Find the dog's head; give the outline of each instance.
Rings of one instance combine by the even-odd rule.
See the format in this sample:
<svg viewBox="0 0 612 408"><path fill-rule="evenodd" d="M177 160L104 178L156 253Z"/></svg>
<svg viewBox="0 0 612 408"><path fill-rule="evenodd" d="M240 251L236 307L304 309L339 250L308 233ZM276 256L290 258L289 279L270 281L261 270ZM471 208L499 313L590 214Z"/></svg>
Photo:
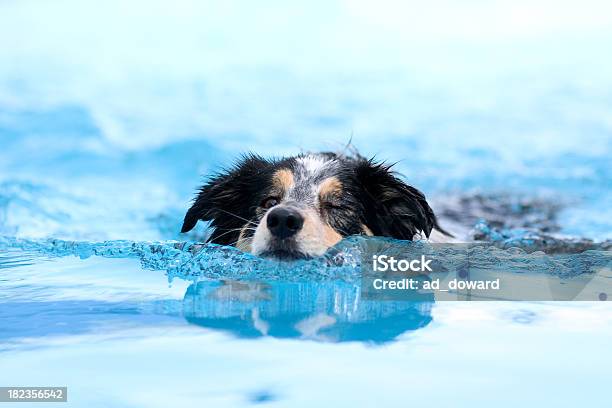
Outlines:
<svg viewBox="0 0 612 408"><path fill-rule="evenodd" d="M391 237L410 241L417 234L428 237L434 227L438 228L435 216L422 193L398 179L390 170L390 166L360 157L347 157L329 153L303 155L280 160L268 160L252 155L246 156L232 168L213 177L201 189L194 203L185 216L182 232L190 231L199 220L210 221L214 230L208 241L225 245L232 245L256 255L284 258L298 258L318 256L347 236L360 234Z"/></svg>

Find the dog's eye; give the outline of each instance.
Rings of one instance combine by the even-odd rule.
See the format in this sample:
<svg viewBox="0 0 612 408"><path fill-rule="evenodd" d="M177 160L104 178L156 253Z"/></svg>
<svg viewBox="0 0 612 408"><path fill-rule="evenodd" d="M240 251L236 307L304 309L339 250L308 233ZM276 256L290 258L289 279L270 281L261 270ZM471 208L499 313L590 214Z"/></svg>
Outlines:
<svg viewBox="0 0 612 408"><path fill-rule="evenodd" d="M268 209L272 207L277 205L279 202L279 198L277 197L269 197L262 201L261 206L263 208Z"/></svg>

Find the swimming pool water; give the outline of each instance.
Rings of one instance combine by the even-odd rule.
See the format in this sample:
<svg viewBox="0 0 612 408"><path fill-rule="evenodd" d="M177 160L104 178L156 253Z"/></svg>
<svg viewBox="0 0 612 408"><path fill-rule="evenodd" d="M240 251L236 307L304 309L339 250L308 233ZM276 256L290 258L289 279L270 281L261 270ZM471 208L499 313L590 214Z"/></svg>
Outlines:
<svg viewBox="0 0 612 408"><path fill-rule="evenodd" d="M342 149L350 139L362 154L393 162L406 180L424 191L443 220L463 238L478 237L505 247L535 248L542 236L559 250L580 244L608 255L612 229L612 59L607 51L612 31L597 7L539 4L538 25L507 17L532 13L530 6L508 2L445 4L446 13L424 5L383 3L372 9L359 2L312 3L309 7L176 4L170 9L149 1L94 12L77 1L51 5L25 1L0 4L0 38L21 41L0 47L0 385L68 385L70 407L262 406L319 406L605 406L608 396L612 310L607 302L381 302L360 298L358 267L349 264L333 269L314 259L294 267L269 264L227 248L208 246L197 259L182 244L200 242L207 234L204 224L188 235L179 234L182 218L203 176L228 164L246 149L267 156Z"/></svg>

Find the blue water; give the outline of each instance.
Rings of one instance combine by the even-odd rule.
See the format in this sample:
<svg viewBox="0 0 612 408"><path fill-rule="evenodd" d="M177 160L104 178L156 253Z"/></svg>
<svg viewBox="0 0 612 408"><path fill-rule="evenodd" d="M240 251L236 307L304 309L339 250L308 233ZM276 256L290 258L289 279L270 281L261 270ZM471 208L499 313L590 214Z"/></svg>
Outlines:
<svg viewBox="0 0 612 408"><path fill-rule="evenodd" d="M230 248L211 246L189 250L208 235L204 224L186 236L179 233L182 217L201 179L250 149L264 156L342 149L349 140L363 154L392 162L407 181L424 191L445 223L461 238L491 241L501 250L588 249L608 255L612 233L612 103L611 10L604 3L561 5L550 2L443 2L435 5L385 1L374 7L361 2L311 2L307 5L238 3L234 5L138 2L95 9L75 0L57 4L24 1L0 3L0 385L68 385L70 407L247 406L548 406L606 405L611 355L612 311L608 302L374 302L360 298L358 264L329 265L326 258L289 266L266 262ZM555 275L554 264L539 271ZM348 253L361 244L348 241Z"/></svg>

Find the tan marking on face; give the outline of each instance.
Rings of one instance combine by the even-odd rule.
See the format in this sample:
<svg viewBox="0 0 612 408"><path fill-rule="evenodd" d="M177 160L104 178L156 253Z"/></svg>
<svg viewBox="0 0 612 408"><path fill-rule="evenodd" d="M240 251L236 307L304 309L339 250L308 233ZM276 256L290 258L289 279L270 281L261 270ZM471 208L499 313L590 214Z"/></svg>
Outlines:
<svg viewBox="0 0 612 408"><path fill-rule="evenodd" d="M247 226L244 226L241 230L237 241L235 247L245 252L249 253L251 252L252 242L252 237L246 237Z"/></svg>
<svg viewBox="0 0 612 408"><path fill-rule="evenodd" d="M308 241L312 241L313 245L318 239L319 235L319 228L317 228L320 223L316 217L318 216L311 210L301 211L301 213L304 219L302 229L298 232L298 236Z"/></svg>
<svg viewBox="0 0 612 408"><path fill-rule="evenodd" d="M310 210L308 210L303 213L304 219L303 227L298 236L300 240L301 249L308 254L321 255L330 247L339 242L343 237L328 224L322 220L317 212Z"/></svg>
<svg viewBox="0 0 612 408"><path fill-rule="evenodd" d="M273 174L272 181L274 188L278 190L282 193L286 193L294 184L294 177L292 171L288 169L280 169Z"/></svg>
<svg viewBox="0 0 612 408"><path fill-rule="evenodd" d="M365 235L370 236L374 236L373 232L364 224L361 225L362 231L363 231Z"/></svg>
<svg viewBox="0 0 612 408"><path fill-rule="evenodd" d="M334 196L340 196L342 192L342 188L343 186L341 182L336 177L332 176L333 177L326 178L319 186L319 197Z"/></svg>
<svg viewBox="0 0 612 408"><path fill-rule="evenodd" d="M326 223L324 223L324 236L323 234L324 243L329 247L330 247L342 240L342 236L339 233Z"/></svg>

